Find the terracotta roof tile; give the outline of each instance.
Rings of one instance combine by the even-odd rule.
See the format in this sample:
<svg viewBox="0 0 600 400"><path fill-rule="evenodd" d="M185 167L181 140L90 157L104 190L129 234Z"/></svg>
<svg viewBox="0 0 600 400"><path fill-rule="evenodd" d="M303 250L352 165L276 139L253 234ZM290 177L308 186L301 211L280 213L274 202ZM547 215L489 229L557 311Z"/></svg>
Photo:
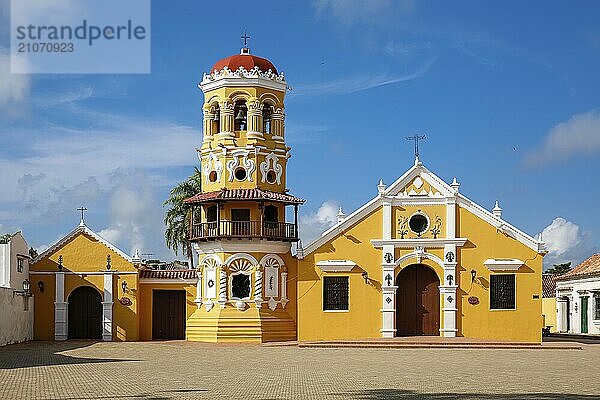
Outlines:
<svg viewBox="0 0 600 400"><path fill-rule="evenodd" d="M580 277L600 275L600 253L593 255L578 265L570 271L565 274L560 276L557 280L566 280L570 278L576 278Z"/></svg>
<svg viewBox="0 0 600 400"><path fill-rule="evenodd" d="M249 71L255 67L258 67L260 71L267 72L269 69L277 75L277 68L267 59L250 54L236 54L221 60L214 64L210 72L215 70L219 71L226 67L227 67L232 71L236 71L240 66Z"/></svg>
<svg viewBox="0 0 600 400"><path fill-rule="evenodd" d="M207 202L219 200L261 200L278 202L292 204L300 204L304 203L304 200L288 194L272 192L256 188L251 189L222 189L219 191L203 193L199 193L192 197L184 200L185 203L190 204Z"/></svg>
<svg viewBox="0 0 600 400"><path fill-rule="evenodd" d="M556 296L555 292L556 286L556 279L561 275L553 274L542 274L542 298L552 298Z"/></svg>
<svg viewBox="0 0 600 400"><path fill-rule="evenodd" d="M192 269L176 270L156 270L146 269L140 271L140 279L171 279L175 280L188 279L196 279L196 271Z"/></svg>

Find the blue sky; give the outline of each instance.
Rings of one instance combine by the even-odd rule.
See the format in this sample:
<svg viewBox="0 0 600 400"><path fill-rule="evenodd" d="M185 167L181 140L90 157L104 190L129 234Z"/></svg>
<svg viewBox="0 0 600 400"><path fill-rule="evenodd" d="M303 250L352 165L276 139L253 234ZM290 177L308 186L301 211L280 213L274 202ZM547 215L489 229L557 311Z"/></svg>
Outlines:
<svg viewBox="0 0 600 400"><path fill-rule="evenodd" d="M164 246L161 205L172 185L188 176L198 162L194 148L201 143L202 94L196 85L217 60L239 52L241 34L247 28L252 53L268 58L283 72L291 88L286 101L286 129L293 156L288 167L288 185L292 193L308 200L300 212L305 242L332 223L339 205L348 214L374 196L379 178L390 184L413 164L413 147L404 138L417 132L428 135L420 150L423 164L448 182L456 175L466 196L490 210L498 199L508 221L532 235L542 232L551 249L546 264L571 260L577 262L600 249L600 217L594 208L600 189L597 184L600 160L600 4L592 1L565 2L391 1L268 1L258 4L230 1L226 7L187 1L152 1L152 74L142 75L10 75L8 68L8 0L0 0L0 169L0 232L22 229L31 245L43 249L78 224L77 206L87 205L87 224L129 253L136 247L167 260L173 257ZM40 0L40 5L65 1L71 0Z"/></svg>

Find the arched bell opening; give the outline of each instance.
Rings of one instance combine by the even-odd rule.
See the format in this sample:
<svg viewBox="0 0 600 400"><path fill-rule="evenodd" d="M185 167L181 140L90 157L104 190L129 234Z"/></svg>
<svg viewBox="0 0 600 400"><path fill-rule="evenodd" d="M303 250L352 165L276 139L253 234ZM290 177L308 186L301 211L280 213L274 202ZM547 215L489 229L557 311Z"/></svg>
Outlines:
<svg viewBox="0 0 600 400"><path fill-rule="evenodd" d="M243 131L247 130L247 106L245 100L236 100L234 104L234 131Z"/></svg>

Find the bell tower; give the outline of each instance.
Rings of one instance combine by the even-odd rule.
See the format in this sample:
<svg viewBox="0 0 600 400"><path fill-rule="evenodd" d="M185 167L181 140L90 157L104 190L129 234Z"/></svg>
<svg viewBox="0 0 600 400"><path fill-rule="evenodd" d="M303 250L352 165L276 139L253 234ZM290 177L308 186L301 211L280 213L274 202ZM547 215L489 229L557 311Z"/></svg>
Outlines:
<svg viewBox="0 0 600 400"><path fill-rule="evenodd" d="M192 207L189 238L199 256L197 295L198 310L188 320L188 339L208 341L245 341L296 340L295 320L296 316L295 284L288 287L288 281L296 281L296 260L291 254L291 243L298 241L297 207L305 201L288 193L286 178L287 161L290 156L290 148L285 145L285 126L284 99L287 86L284 76L269 60L253 55L245 43L240 53L220 60L206 73L198 86L204 93L203 116L203 138L201 148L197 149L202 171L202 192L186 200ZM293 221L286 221L286 209L293 206ZM222 325L231 324L232 317L240 326Z"/></svg>

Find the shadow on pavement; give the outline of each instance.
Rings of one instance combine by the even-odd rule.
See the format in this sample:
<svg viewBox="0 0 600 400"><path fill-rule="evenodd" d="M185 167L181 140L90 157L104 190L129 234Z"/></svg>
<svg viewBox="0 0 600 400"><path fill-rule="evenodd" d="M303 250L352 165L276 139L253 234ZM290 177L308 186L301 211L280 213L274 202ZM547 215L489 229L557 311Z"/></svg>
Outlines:
<svg viewBox="0 0 600 400"><path fill-rule="evenodd" d="M3 346L0 352L0 369L11 369L41 366L76 364L98 363L132 361L140 361L138 360L133 360L102 358L88 358L76 357L59 353L71 350L86 347L98 342L94 341L83 341L69 340L62 342L48 342L34 341Z"/></svg>
<svg viewBox="0 0 600 400"><path fill-rule="evenodd" d="M399 389L373 389L371 390L356 391L341 393L335 393L335 395L356 399L375 400L408 399L443 400L483 399L502 400L561 400L565 399L580 400L585 400L598 399L597 395L558 394L554 393L521 393L499 394L467 393L423 393L415 391Z"/></svg>

